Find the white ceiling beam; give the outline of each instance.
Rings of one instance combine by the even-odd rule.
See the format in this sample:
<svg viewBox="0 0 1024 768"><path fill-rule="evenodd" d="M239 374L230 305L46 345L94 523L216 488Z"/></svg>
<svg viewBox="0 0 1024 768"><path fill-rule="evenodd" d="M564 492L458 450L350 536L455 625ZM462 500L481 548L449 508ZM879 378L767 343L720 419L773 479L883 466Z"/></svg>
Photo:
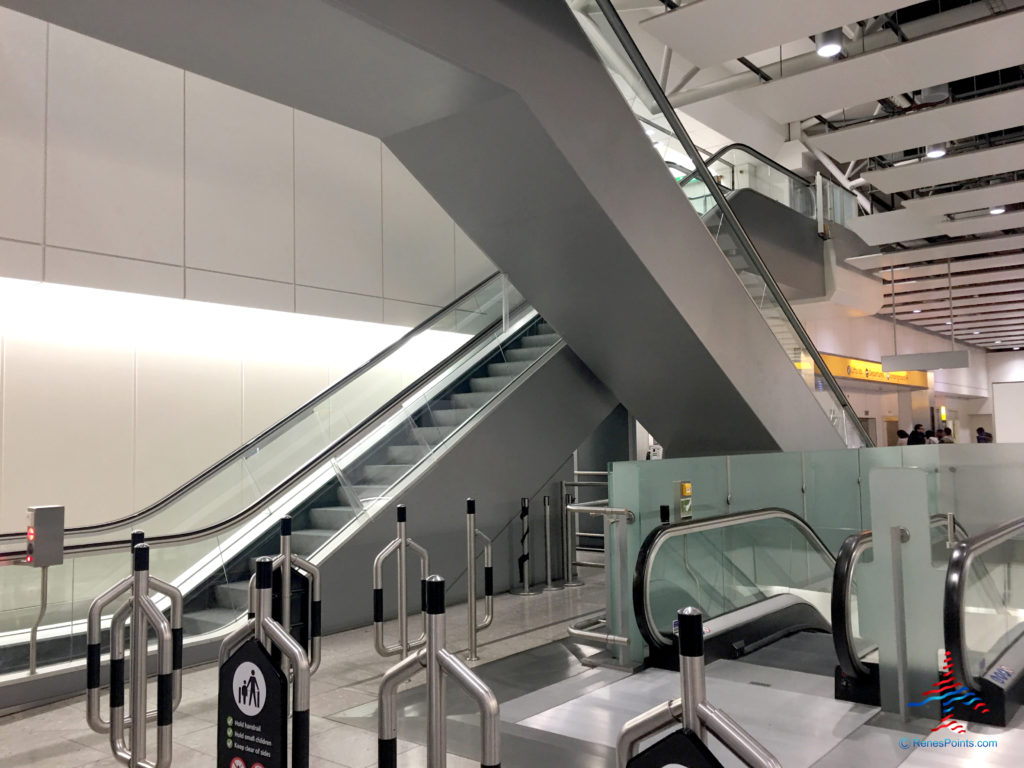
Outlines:
<svg viewBox="0 0 1024 768"><path fill-rule="evenodd" d="M1010 327L1020 326L1024 326L1024 315L1016 315L1018 316L997 320L985 321L955 320L955 323L958 328L970 330L991 328L992 330ZM920 323L922 326L934 329L940 329L946 325L949 321L941 321L934 320Z"/></svg>
<svg viewBox="0 0 1024 768"><path fill-rule="evenodd" d="M987 305L989 311L984 311L987 307L963 307L954 302L953 317L958 320L968 321L987 319L999 320L1024 314L1024 302L1011 302L1004 305ZM922 310L919 314L914 314L906 309L902 309L898 306L895 315L897 319L923 323L948 319L950 315L948 307L941 307L927 311ZM891 316L891 310L884 315ZM881 309L878 315L883 316Z"/></svg>
<svg viewBox="0 0 1024 768"><path fill-rule="evenodd" d="M916 163L863 172L860 177L883 192L893 193L1024 169L1024 141L1013 144L951 155L936 160L924 159ZM1024 124L1024 113L1020 121Z"/></svg>
<svg viewBox="0 0 1024 768"><path fill-rule="evenodd" d="M1017 211L993 216L986 214L976 217L961 219L954 221L943 221L939 223L938 232L952 237L974 234L980 234L1015 228L1024 227L1024 211Z"/></svg>
<svg viewBox="0 0 1024 768"><path fill-rule="evenodd" d="M950 278L944 276L894 284L897 296L904 292L913 292L945 287L950 281L954 287L961 287L971 285L984 285L1011 280L1024 279L1024 267L965 275L954 275ZM891 288L886 285L885 292L889 293Z"/></svg>
<svg viewBox="0 0 1024 768"><path fill-rule="evenodd" d="M1003 294L1024 293L1024 281L1017 280L1006 283L997 283L981 286L954 287L952 291L953 298L973 298L977 296L985 296ZM909 291L903 294L896 292L900 303L920 300L924 301L944 298L948 294L940 294L933 290L924 291ZM885 313L883 308L880 312Z"/></svg>
<svg viewBox="0 0 1024 768"><path fill-rule="evenodd" d="M903 201L904 208L928 215L949 214L986 208L999 204L1004 205L1024 201L1024 181L987 185L966 190L913 198Z"/></svg>
<svg viewBox="0 0 1024 768"><path fill-rule="evenodd" d="M876 276L887 282L892 278L896 280L909 279L917 279L925 277L944 275L950 272L954 274L961 272L1017 266L1024 266L1024 251L1000 256L955 260L948 264L942 261L919 267L903 267L892 270L882 269L875 272Z"/></svg>
<svg viewBox="0 0 1024 768"><path fill-rule="evenodd" d="M917 263L922 261L941 260L965 256L1014 250L1024 248L1024 235L1012 235L987 238L981 238L918 248L898 250L890 253L873 253L847 258L845 264L866 270L872 270Z"/></svg>
<svg viewBox="0 0 1024 768"><path fill-rule="evenodd" d="M837 160L845 162L880 155L1014 127L1024 124L1024 89L1016 89L996 94L913 112L897 117L881 119L827 133L808 136L807 140Z"/></svg>
<svg viewBox="0 0 1024 768"><path fill-rule="evenodd" d="M994 216L986 214L950 221L939 215L931 215L908 209L897 210L859 217L847 223L847 227L870 245L881 245L944 235L952 237L979 234L992 233L1024 226L1024 210Z"/></svg>

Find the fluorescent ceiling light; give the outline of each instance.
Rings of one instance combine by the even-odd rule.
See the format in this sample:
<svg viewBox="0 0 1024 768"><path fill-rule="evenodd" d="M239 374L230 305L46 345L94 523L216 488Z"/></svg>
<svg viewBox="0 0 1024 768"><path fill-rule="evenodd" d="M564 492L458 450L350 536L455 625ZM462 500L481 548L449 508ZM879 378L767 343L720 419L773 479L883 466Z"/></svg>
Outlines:
<svg viewBox="0 0 1024 768"><path fill-rule="evenodd" d="M842 50L842 30L838 28L815 34L815 41L818 55L824 58L829 58L837 56Z"/></svg>
<svg viewBox="0 0 1024 768"><path fill-rule="evenodd" d="M1004 213L1006 209L1004 205L997 205L989 208L989 214L994 215L998 215Z"/></svg>
<svg viewBox="0 0 1024 768"><path fill-rule="evenodd" d="M912 310L912 312L916 314L917 313L919 313L923 310L917 309Z"/></svg>
<svg viewBox="0 0 1024 768"><path fill-rule="evenodd" d="M937 159L945 156L947 152L945 145L946 144L941 143L937 144L931 144L926 147L926 156L931 159Z"/></svg>
<svg viewBox="0 0 1024 768"><path fill-rule="evenodd" d="M1022 348L1020 346L1016 346L1012 348L1014 351L1018 351Z"/></svg>
<svg viewBox="0 0 1024 768"><path fill-rule="evenodd" d="M974 331L973 332L974 335L979 335L980 333L980 331L976 331L978 330Z"/></svg>

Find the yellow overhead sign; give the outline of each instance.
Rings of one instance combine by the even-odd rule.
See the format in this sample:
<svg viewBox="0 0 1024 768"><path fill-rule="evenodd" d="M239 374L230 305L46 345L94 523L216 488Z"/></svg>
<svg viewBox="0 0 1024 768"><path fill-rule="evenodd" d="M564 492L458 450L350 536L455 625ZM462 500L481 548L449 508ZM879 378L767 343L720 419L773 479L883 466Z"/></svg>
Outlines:
<svg viewBox="0 0 1024 768"><path fill-rule="evenodd" d="M926 372L918 371L883 371L881 363L861 360L826 354L821 354L823 360L834 377L920 388L928 388L928 377Z"/></svg>

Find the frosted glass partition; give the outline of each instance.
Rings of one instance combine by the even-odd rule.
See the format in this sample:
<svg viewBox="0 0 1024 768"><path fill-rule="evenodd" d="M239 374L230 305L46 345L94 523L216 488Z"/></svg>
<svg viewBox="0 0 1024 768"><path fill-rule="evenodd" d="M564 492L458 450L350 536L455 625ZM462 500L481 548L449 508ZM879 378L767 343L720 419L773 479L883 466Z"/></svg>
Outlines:
<svg viewBox="0 0 1024 768"><path fill-rule="evenodd" d="M693 514L699 519L768 507L786 508L808 523L835 555L845 537L874 527L874 507L882 503L881 526L920 526L920 533L910 544L903 565L907 592L904 603L913 614L919 654L917 662L927 667L910 675L913 682L933 674L941 637L941 587L945 572L944 545L929 519L952 511L969 534L976 534L1019 515L1024 491L1024 445L990 445L962 444L743 455L612 463L609 491L610 504L635 511L637 521L627 526L628 553L625 573L609 572L609 577L630 579L643 539L660 523L659 507L665 503L678 510L678 482L685 480L693 483ZM859 634L866 638L892 637L891 610L879 608L881 599L891 600L891 547L886 539L879 548L877 536L873 554L857 567ZM870 480L876 473L891 469L915 469L921 483L918 499L871 495ZM628 656L636 663L645 657L631 604L613 614L629 616L627 626L609 626L610 632L632 638ZM892 647L879 650L883 656L893 653ZM629 589L624 600L633 600Z"/></svg>

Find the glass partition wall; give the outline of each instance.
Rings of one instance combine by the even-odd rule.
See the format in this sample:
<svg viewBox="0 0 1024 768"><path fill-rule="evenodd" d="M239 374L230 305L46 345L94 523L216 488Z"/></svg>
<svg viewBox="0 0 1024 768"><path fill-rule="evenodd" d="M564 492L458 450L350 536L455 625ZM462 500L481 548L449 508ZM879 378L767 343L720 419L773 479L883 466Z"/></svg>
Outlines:
<svg viewBox="0 0 1024 768"><path fill-rule="evenodd" d="M804 380L849 448L872 444L841 389L821 359L819 354L727 203L726 196L691 139L609 0L570 0L569 4L612 78L666 164L667 170L679 180L692 170L698 182L690 189L684 187L685 197L700 215L718 207L720 213L710 230L780 344L804 376Z"/></svg>

